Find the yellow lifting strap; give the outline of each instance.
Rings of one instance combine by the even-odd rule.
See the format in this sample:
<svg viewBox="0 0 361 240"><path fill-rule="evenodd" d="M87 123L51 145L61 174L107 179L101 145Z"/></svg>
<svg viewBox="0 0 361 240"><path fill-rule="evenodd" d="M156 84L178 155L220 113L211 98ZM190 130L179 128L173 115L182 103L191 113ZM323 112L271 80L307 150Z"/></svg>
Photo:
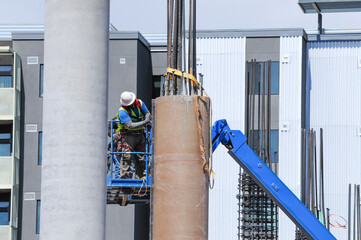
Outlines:
<svg viewBox="0 0 361 240"><path fill-rule="evenodd" d="M199 83L193 75L185 72L182 72L182 71L171 68L168 67L167 70L167 75L169 74L173 74L177 76L182 77L188 80L192 80L196 85L199 89Z"/></svg>

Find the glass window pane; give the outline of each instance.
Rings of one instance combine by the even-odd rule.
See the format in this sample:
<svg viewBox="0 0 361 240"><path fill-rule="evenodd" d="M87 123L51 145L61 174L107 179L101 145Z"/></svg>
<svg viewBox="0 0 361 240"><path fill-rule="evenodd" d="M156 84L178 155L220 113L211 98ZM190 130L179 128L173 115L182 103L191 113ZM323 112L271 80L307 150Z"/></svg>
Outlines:
<svg viewBox="0 0 361 240"><path fill-rule="evenodd" d="M11 136L11 134L9 133L0 133L0 140L10 140Z"/></svg>
<svg viewBox="0 0 361 240"><path fill-rule="evenodd" d="M10 193L0 193L0 225L9 225L10 217Z"/></svg>
<svg viewBox="0 0 361 240"><path fill-rule="evenodd" d="M6 65L8 66L0 66L0 72L11 72L12 70L12 66L10 65Z"/></svg>
<svg viewBox="0 0 361 240"><path fill-rule="evenodd" d="M271 62L271 94L277 95L278 93L279 95L279 62Z"/></svg>
<svg viewBox="0 0 361 240"><path fill-rule="evenodd" d="M279 131L277 130L271 130L270 133L270 141L271 145L270 148L271 162L278 162L278 156L279 138ZM258 150L258 145L259 141L258 139L260 136L260 131L256 130L251 131L251 135L252 133L254 134L253 143L253 150L257 152ZM276 154L276 160L275 157L275 152ZM252 143L248 144L251 145L251 144Z"/></svg>
<svg viewBox="0 0 361 240"><path fill-rule="evenodd" d="M37 208L36 212L37 210L36 219L36 234L39 234L40 232L40 211L41 201L39 200L37 200Z"/></svg>
<svg viewBox="0 0 361 240"><path fill-rule="evenodd" d="M38 141L38 165L41 165L42 163L42 132L39 132Z"/></svg>
<svg viewBox="0 0 361 240"><path fill-rule="evenodd" d="M11 156L11 144L7 144L1 143L0 146L0 156Z"/></svg>
<svg viewBox="0 0 361 240"><path fill-rule="evenodd" d="M12 76L0 76L0 88L12 88Z"/></svg>
<svg viewBox="0 0 361 240"><path fill-rule="evenodd" d="M44 83L43 85L44 76L43 78L44 74L44 66L42 63L40 66L40 79L39 92L39 96L42 97L43 97L43 88L44 86L43 87Z"/></svg>
<svg viewBox="0 0 361 240"><path fill-rule="evenodd" d="M0 156L11 156L12 146L12 138L11 134L12 130L12 125L0 125Z"/></svg>
<svg viewBox="0 0 361 240"><path fill-rule="evenodd" d="M278 162L278 156L279 138L279 131L277 130L271 130L271 134L270 138L271 146L270 151L271 149L271 162ZM275 152L276 154L276 160L275 157Z"/></svg>
<svg viewBox="0 0 361 240"><path fill-rule="evenodd" d="M253 94L257 95L259 92L259 87L261 87L260 93L263 94L263 89L265 89L267 94L268 79L267 81L268 75L268 62L256 62L253 70L252 65L250 62L248 65L248 70L249 76L247 77L251 80L254 74L255 77L255 84L253 87ZM271 62L271 68L270 66L271 74L270 72L271 84L271 95L275 95L279 94L279 62ZM263 85L265 81L265 86L263 86ZM255 70L254 71L254 73L251 71ZM251 87L250 84L249 87ZM252 92L251 89L250 92Z"/></svg>

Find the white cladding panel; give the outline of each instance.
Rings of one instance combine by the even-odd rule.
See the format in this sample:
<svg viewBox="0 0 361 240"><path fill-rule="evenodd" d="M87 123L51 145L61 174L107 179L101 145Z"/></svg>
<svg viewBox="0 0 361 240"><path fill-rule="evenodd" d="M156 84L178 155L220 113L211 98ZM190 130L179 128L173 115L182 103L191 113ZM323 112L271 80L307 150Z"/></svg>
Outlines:
<svg viewBox="0 0 361 240"><path fill-rule="evenodd" d="M279 130L279 177L299 198L300 194L300 175L301 153L301 134L302 88L302 37L280 37L280 68L279 91L279 119L280 123ZM295 233L295 226L291 220L279 209L279 240L285 240L294 239ZM283 126L289 126L282 132L281 129L285 129Z"/></svg>
<svg viewBox="0 0 361 240"><path fill-rule="evenodd" d="M324 159L325 207L330 208L330 213L337 214L347 219L348 215L348 183L361 184L361 137L358 132L361 125L361 45L361 41L329 41L327 42L312 42L308 43L308 63L309 67L307 77L307 81L311 83L310 98L310 127L316 130L319 144L319 129L323 127L324 135ZM347 229L337 228L331 228L331 231L337 239L347 239Z"/></svg>
<svg viewBox="0 0 361 240"><path fill-rule="evenodd" d="M213 121L226 118L231 128L243 130L244 124L245 80L245 38L197 38L197 54L198 62L197 71L204 74L204 87L212 99ZM238 217L238 200L236 199L238 183L239 166L228 154L224 147L220 146L216 151L213 157L215 176L215 184L214 189L210 190L209 195L209 240L218 240L222 239L233 240L238 239L237 235Z"/></svg>

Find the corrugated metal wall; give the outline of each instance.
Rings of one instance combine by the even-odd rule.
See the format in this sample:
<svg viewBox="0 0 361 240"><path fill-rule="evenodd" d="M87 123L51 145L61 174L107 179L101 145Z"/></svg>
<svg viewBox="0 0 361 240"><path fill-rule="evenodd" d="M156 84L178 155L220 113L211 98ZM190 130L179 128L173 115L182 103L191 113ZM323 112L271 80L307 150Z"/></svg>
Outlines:
<svg viewBox="0 0 361 240"><path fill-rule="evenodd" d="M319 144L319 129L324 128L324 159L325 193L325 206L329 208L331 213L335 213L347 219L348 187L349 183L361 184L361 138L358 133L361 123L361 41L331 41L327 42L308 42L308 69L307 80L310 84L311 88L310 93L310 127L316 129ZM347 229L339 228L331 228L331 231L337 239L347 239Z"/></svg>
<svg viewBox="0 0 361 240"><path fill-rule="evenodd" d="M198 73L204 73L204 85L207 90L212 100L213 116L213 121L226 118L231 128L243 130L244 126L245 78L245 38L198 38L197 43ZM237 191L239 167L229 155L224 147L220 146L216 151L213 157L215 176L215 184L214 189L210 190L209 197L209 240L237 239L238 213L238 200L236 199Z"/></svg>
<svg viewBox="0 0 361 240"><path fill-rule="evenodd" d="M279 91L279 130L279 177L299 198L300 194L300 175L301 153L301 126L302 116L301 117L302 106L302 36L295 37L280 37L280 68ZM295 225L280 209L279 214L279 240L285 240L294 239L295 233Z"/></svg>

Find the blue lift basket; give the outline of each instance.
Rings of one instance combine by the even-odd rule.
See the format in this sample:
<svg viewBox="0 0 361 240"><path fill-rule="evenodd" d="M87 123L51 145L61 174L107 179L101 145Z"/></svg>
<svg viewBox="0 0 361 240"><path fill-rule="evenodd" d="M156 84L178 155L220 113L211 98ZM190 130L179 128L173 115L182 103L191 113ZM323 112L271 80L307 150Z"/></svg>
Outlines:
<svg viewBox="0 0 361 240"><path fill-rule="evenodd" d="M114 136L113 134L108 144L107 159L107 204L119 204L123 206L130 204L145 204L149 203L151 183L152 136L152 129L147 127L145 128L146 144L146 148L145 152L118 152L114 142ZM144 176L140 179L135 178L135 168L133 164L131 165L130 170L133 177L131 178L120 178L121 162L123 158L124 154L131 154L131 158L142 156L141 161L145 162ZM109 120L110 128L110 133L116 134L112 125L118 125L119 120Z"/></svg>

